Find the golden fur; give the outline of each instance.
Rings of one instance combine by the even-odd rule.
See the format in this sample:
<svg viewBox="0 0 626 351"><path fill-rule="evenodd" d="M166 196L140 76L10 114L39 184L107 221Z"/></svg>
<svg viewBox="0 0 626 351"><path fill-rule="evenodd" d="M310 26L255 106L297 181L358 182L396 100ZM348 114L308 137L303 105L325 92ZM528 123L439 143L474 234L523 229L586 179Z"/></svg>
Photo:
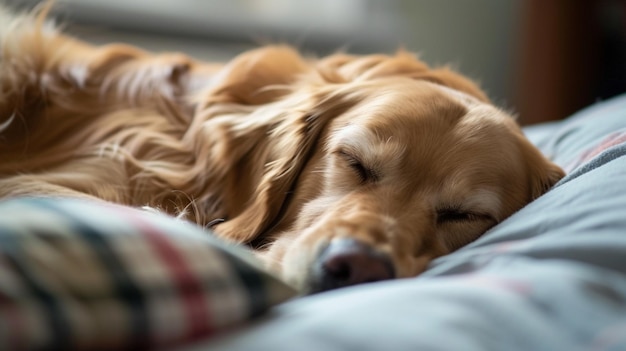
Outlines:
<svg viewBox="0 0 626 351"><path fill-rule="evenodd" d="M247 52L224 65L199 62L180 54L152 54L130 46L117 44L98 47L70 38L44 22L43 16L11 16L0 10L0 197L27 196L65 196L98 199L131 206L148 206L214 229L221 238L252 245L269 267L303 290L316 291L312 269L321 250L337 238L351 237L390 257L394 278L419 274L433 258L450 252L474 239L549 189L564 173L545 158L527 141L511 116L493 106L475 83L445 68L432 69L410 54L355 56L339 54L320 59L307 59L288 46L270 46Z"/></svg>

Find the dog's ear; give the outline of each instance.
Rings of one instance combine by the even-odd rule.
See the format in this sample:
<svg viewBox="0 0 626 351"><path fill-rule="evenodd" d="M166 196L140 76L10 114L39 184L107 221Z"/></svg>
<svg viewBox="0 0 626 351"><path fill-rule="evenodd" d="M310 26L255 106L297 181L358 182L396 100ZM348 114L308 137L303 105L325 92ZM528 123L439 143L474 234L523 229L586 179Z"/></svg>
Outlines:
<svg viewBox="0 0 626 351"><path fill-rule="evenodd" d="M275 115L274 123L267 123L271 126L263 136L264 142L250 153L257 159L251 162L262 165L258 172L263 174L255 182L249 201L237 210L235 215L217 226L215 230L221 237L242 243L262 240L264 234L280 221L283 212L289 204L289 198L302 171L315 151L321 134L331 120L345 111L349 104L329 97L327 93L313 85L296 91L270 106L266 106L258 113ZM272 117L253 116L253 118L272 120ZM262 156L255 156L260 149L265 150Z"/></svg>
<svg viewBox="0 0 626 351"><path fill-rule="evenodd" d="M559 166L548 160L542 157L538 162L532 164L530 168L530 181L531 199L535 199L542 195L554 186L559 180L565 176L564 171Z"/></svg>
<svg viewBox="0 0 626 351"><path fill-rule="evenodd" d="M526 164L528 181L528 197L527 201L531 201L539 197L552 188L559 180L565 176L565 172L557 165L551 161L530 143L525 137L521 136L521 131L518 140L519 140L522 156Z"/></svg>
<svg viewBox="0 0 626 351"><path fill-rule="evenodd" d="M414 55L405 51L400 51L393 56L385 55L353 56L344 54L337 54L320 61L318 68L324 75L327 80L333 82L360 81L392 76L402 76L414 79L424 80L451 88L468 94L484 102L489 102L488 98L476 83L446 67L432 69Z"/></svg>

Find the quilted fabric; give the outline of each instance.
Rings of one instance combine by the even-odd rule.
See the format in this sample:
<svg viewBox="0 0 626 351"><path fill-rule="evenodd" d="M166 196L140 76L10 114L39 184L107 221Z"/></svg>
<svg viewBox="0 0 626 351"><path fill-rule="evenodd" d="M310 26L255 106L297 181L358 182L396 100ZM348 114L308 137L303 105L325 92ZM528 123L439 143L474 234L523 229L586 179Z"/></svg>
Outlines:
<svg viewBox="0 0 626 351"><path fill-rule="evenodd" d="M201 338L205 339L263 313L271 306L294 295L294 291L273 277L257 268L249 253L240 248L223 244L204 231L184 222L160 215L108 204L65 199L33 199L11 200L0 204L0 350L77 350L112 349L145 350L183 344Z"/></svg>

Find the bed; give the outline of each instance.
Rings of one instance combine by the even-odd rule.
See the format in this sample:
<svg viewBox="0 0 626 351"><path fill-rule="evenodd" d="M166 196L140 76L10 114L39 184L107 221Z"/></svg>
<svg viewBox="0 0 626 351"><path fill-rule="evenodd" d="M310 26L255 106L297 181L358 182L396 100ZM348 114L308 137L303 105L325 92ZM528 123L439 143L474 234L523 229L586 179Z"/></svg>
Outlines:
<svg viewBox="0 0 626 351"><path fill-rule="evenodd" d="M626 350L626 131L626 94L594 105L562 121L524 128L531 141L569 173L553 189L459 251L438 259L419 277L362 285L300 298L293 289L262 269L246 249L222 243L205 230L158 214L114 206L67 199L19 199L0 202L0 350L145 349L174 349L184 351L219 350L535 350Z"/></svg>

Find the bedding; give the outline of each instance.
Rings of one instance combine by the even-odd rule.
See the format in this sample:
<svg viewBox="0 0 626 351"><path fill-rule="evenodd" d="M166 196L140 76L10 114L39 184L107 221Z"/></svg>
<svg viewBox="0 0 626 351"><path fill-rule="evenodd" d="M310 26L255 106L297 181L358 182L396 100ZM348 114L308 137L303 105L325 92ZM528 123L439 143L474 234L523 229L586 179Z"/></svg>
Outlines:
<svg viewBox="0 0 626 351"><path fill-rule="evenodd" d="M247 326L223 336L183 349L187 351L214 350L477 350L537 351L574 350L614 351L626 349L626 181L626 94L583 110L565 121L525 128L529 138L570 173L550 191L489 231L482 237L458 251L435 260L425 273L415 278L357 286L290 301L272 309L272 314Z"/></svg>

